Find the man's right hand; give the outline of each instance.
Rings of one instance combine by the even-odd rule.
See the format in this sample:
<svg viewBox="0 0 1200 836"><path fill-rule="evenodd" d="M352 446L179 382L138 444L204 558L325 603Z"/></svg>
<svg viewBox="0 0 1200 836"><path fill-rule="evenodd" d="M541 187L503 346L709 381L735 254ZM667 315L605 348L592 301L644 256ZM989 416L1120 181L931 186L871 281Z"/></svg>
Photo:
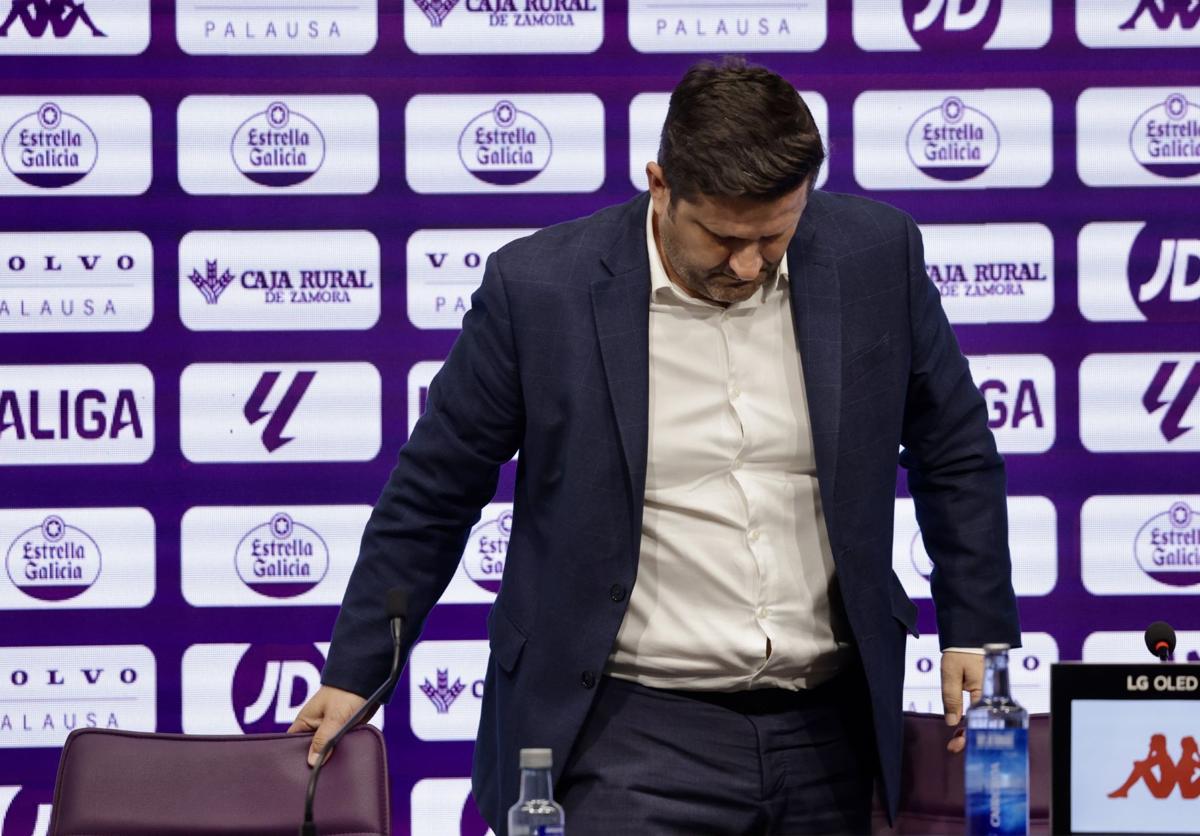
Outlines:
<svg viewBox="0 0 1200 836"><path fill-rule="evenodd" d="M366 699L354 693L328 686L321 686L318 690L302 707L295 721L288 729L288 733L307 732L315 732L307 754L307 762L310 767L315 766L320 752L326 744L351 717L360 708L366 703Z"/></svg>

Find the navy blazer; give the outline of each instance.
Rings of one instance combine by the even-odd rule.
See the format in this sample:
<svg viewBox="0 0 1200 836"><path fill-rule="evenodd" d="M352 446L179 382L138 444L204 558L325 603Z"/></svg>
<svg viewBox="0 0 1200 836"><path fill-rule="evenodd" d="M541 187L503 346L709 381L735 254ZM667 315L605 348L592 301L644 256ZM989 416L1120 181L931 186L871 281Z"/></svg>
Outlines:
<svg viewBox="0 0 1200 836"><path fill-rule="evenodd" d="M490 649L473 770L474 794L484 816L499 835L519 790L518 749L552 748L556 779L587 714L637 577L647 452L649 268L645 229L648 195L513 242L490 257L460 335L430 389L426 406L366 526L359 557L339 615L323 682L365 695L386 677L391 655L381 592L399 584L411 593L405 653L455 571L470 530L495 492L500 467L519 449L512 528L502 586L488 618ZM924 267L920 235L910 216L867 199L814 191L788 251L794 322L807 391L820 493L844 607L868 682L885 798L894 811L899 792L902 687L906 634L915 632L917 611L890 567L897 463L904 464L926 546L935 566L931 580L942 647L1020 641L1010 574L1003 464L986 423L986 409Z"/></svg>

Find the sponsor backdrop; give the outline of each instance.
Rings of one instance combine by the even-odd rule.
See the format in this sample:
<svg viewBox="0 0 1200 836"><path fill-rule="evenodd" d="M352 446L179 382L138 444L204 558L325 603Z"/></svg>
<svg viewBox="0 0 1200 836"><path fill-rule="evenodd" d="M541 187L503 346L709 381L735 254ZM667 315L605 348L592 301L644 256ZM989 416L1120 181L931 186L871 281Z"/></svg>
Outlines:
<svg viewBox="0 0 1200 836"><path fill-rule="evenodd" d="M818 186L889 201L912 213L925 231L927 270L939 287L1008 462L1015 580L1027 636L1013 663L1019 699L1045 711L1049 664L1060 659L1142 659L1140 629L1161 616L1183 628L1178 658L1200 659L1195 611L1200 585L1200 308L1200 8L1178 0L794 0L412 0L280 3L243 0L0 0L0 654L0 836L44 832L59 747L71 728L90 726L214 733L282 730L315 686L363 524L467 311L487 254L515 237L628 198L642 187L671 88L690 62L725 52L744 53L787 75L809 102L831 150ZM466 782L487 654L485 615L502 581L517 463L509 464L380 724L387 730L397 832L483 834ZM897 491L894 569L921 608L922 637L911 642L906 707L937 711L937 640L928 583L930 565L902 484Z"/></svg>

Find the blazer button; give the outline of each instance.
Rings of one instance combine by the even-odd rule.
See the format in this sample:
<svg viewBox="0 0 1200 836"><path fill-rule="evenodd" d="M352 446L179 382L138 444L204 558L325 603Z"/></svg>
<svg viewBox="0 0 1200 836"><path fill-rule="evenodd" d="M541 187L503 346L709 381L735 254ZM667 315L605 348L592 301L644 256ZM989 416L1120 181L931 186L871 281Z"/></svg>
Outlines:
<svg viewBox="0 0 1200 836"><path fill-rule="evenodd" d="M592 689L595 685L595 674L591 671L584 671L581 676L581 684L586 689Z"/></svg>
<svg viewBox="0 0 1200 836"><path fill-rule="evenodd" d="M624 600L626 596L626 590L621 584L613 584L610 588L610 597L613 602L620 602Z"/></svg>

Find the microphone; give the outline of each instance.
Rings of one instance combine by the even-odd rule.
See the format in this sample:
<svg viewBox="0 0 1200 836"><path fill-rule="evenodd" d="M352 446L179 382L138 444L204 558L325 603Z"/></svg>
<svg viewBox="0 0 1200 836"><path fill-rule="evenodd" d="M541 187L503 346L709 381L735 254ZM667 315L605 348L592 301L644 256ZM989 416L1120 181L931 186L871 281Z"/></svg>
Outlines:
<svg viewBox="0 0 1200 836"><path fill-rule="evenodd" d="M317 829L314 820L313 808L316 789L321 770L344 735L359 724L372 716L381 703L384 695L397 683L401 668L401 640L408 607L408 596L404 588L396 587L386 591L386 608L393 645L393 654L390 672L384 683L369 697L367 701L335 734L320 751L317 762L311 772L306 794L304 821L300 829L300 836L317 836Z"/></svg>
<svg viewBox="0 0 1200 836"><path fill-rule="evenodd" d="M1146 645L1149 650L1162 661L1168 661L1176 646L1176 632L1166 621L1156 621L1147 628L1144 635Z"/></svg>

